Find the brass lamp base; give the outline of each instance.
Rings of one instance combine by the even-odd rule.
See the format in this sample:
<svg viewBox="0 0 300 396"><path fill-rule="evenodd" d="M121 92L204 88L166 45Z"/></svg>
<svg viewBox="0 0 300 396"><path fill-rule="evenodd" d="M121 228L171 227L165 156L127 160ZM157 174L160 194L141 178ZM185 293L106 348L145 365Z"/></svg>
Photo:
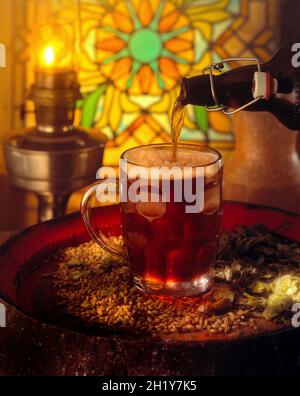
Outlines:
<svg viewBox="0 0 300 396"><path fill-rule="evenodd" d="M64 214L68 199L71 193L95 181L97 169L102 165L102 161L106 137L99 132L97 138L93 138L82 130L78 129L73 130L56 136L52 134L42 133L35 130L31 130L26 134L13 137L4 146L4 150L6 165L13 185L36 193L39 202L38 209L38 220L42 221L50 219Z"/></svg>
<svg viewBox="0 0 300 396"><path fill-rule="evenodd" d="M35 74L35 81L30 90L29 98L33 100L35 105L36 128L26 130L24 134L12 138L4 146L5 158L7 169L11 177L12 184L20 188L34 192L38 198L38 217L39 221L47 220L64 214L69 196L73 192L95 181L97 169L101 167L106 137L98 131L96 137L92 137L82 129L73 127L75 105L76 101L81 97L76 72L70 68L55 70L37 70Z"/></svg>

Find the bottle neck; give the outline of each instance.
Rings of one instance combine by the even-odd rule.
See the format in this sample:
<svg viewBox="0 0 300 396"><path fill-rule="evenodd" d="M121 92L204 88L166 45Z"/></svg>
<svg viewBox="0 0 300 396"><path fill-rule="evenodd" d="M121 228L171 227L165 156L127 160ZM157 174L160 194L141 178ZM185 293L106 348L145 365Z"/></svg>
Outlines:
<svg viewBox="0 0 300 396"><path fill-rule="evenodd" d="M210 79L208 75L200 75L195 77L187 78L183 78L182 83L180 95L180 99L183 105L187 105L188 104L192 105L205 106L215 106L215 102L212 93L210 83Z"/></svg>
<svg viewBox="0 0 300 396"><path fill-rule="evenodd" d="M253 91L252 93L254 74L257 69L256 66L246 66L226 72L220 75L216 75L213 77L214 85L214 96L209 74L201 75L189 78L183 78L182 87L180 95L180 99L184 105L189 104L193 105L213 107L217 105L226 107L237 108L244 104L251 102L253 99Z"/></svg>

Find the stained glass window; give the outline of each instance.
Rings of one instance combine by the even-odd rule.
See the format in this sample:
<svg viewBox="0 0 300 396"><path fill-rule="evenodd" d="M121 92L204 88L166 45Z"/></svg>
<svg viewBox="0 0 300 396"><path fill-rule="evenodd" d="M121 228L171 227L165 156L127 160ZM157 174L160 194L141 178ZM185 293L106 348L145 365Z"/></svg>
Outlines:
<svg viewBox="0 0 300 396"><path fill-rule="evenodd" d="M269 59L274 50L274 27L276 19L277 0L271 0L80 0L81 51L79 79L82 89L83 98L78 104L80 122L85 127L94 127L102 131L109 139L105 156L105 164L116 164L121 152L132 146L149 143L169 141L170 117L173 103L179 91L180 79L184 76L192 76L200 73L202 68L211 63L232 56L256 56L263 61ZM231 118L220 112L208 113L204 107L189 106L181 137L183 140L204 142L225 152L233 148L234 142L232 131ZM61 18L74 18L67 0L55 0L61 2L62 6Z"/></svg>

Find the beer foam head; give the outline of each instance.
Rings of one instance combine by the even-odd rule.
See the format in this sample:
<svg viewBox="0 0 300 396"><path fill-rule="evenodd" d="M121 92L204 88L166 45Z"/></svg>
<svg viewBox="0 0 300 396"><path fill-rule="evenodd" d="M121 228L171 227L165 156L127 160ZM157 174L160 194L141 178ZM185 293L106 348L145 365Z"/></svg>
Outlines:
<svg viewBox="0 0 300 396"><path fill-rule="evenodd" d="M139 173L139 169L143 169L144 173L149 178L150 174L152 179L163 179L167 178L176 179L180 179L188 177L194 177L201 174L207 178L215 177L222 166L221 155L214 150L204 147L189 145L178 145L177 147L176 161L173 160L173 150L171 145L151 145L138 147L127 151L123 156L127 163L127 171L130 173L133 169ZM185 170L190 167L192 169L192 173L183 173L179 170ZM154 173L153 169L159 169L159 173ZM201 168L201 173L197 171Z"/></svg>
<svg viewBox="0 0 300 396"><path fill-rule="evenodd" d="M197 147L198 146L178 145L177 148L176 161L173 160L173 151L171 145L152 145L139 147L127 151L124 156L124 159L133 165L147 167L178 167L202 167L214 164L216 162L220 159L220 155L215 151L207 148Z"/></svg>

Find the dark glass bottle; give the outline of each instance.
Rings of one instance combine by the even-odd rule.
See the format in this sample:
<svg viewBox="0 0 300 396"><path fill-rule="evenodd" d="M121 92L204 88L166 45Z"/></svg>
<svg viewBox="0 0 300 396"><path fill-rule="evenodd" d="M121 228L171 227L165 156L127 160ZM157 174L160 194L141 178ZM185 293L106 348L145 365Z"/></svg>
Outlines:
<svg viewBox="0 0 300 396"><path fill-rule="evenodd" d="M180 96L180 100L184 105L188 104L204 106L214 106L219 105L227 108L236 109L252 101L259 93L264 92L263 97L255 103L245 109L248 111L267 111L272 113L288 128L294 130L300 130L300 40L299 44L295 43L289 43L279 50L277 54L268 62L261 66L261 73L260 77L265 77L268 81L268 85L263 81L262 87L255 86L261 81L254 78L258 69L256 64L240 67L229 71L219 75L214 75L215 91L215 98L213 96L210 82L210 78L208 74L183 79ZM217 97L218 103L214 99Z"/></svg>

